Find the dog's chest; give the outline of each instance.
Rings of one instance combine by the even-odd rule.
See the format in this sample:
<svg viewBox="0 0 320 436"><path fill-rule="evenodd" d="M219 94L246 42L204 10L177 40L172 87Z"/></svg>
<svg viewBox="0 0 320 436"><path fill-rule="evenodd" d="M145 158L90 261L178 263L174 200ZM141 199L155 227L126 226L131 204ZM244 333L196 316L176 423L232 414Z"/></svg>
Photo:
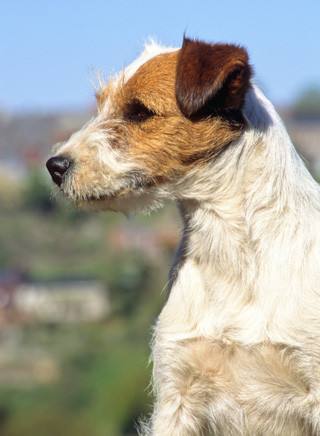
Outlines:
<svg viewBox="0 0 320 436"><path fill-rule="evenodd" d="M212 341L202 338L167 343L161 338L155 345L155 373L160 395L165 400L167 393L174 392L186 409L201 397L203 412L217 416L219 409L224 408L224 414L216 422L221 435L247 435L276 434L271 429L276 428L281 420L282 435L291 435L312 434L310 429L296 412L297 408L302 404L312 403L311 385L313 372L308 359L300 351L278 344L265 343L247 347L229 341ZM285 423L282 419L284 415L289 416Z"/></svg>

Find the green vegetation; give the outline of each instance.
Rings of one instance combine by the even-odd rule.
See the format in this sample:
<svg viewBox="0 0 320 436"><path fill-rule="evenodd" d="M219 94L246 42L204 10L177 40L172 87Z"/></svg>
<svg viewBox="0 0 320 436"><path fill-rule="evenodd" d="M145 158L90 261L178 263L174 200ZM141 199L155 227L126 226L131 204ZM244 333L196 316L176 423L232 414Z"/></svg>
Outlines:
<svg viewBox="0 0 320 436"><path fill-rule="evenodd" d="M134 434L134 422L140 413L149 413L148 406L150 402L146 390L149 382L150 370L147 370L148 351L144 335L129 328L123 320L113 320L104 325L63 327L58 325L54 330L49 326L34 326L23 333L25 343L21 355L39 350L39 338L41 342L41 352L58 360L58 370L53 383L49 380L47 384L34 384L16 387L2 387L0 394L0 434L4 436L35 436L76 435L91 436L129 434Z"/></svg>
<svg viewBox="0 0 320 436"><path fill-rule="evenodd" d="M135 426L140 416L150 414L152 398L148 393L152 367L148 364L150 351L151 327L165 299L165 292L161 292L167 281L167 275L172 256L172 248L161 245L155 247L156 255L152 255L135 245L128 247L119 245L119 234L123 229L130 234L145 228L152 234L172 221L172 211L149 217L136 217L129 221L125 217L111 213L102 214L80 213L63 204L47 202L48 186L42 173L36 171L28 174L14 203L0 209L0 270L16 271L32 280L47 280L75 277L87 277L96 278L103 282L111 300L112 314L105 322L93 324L43 324L14 322L3 327L0 333L1 356L7 356L0 364L0 435L5 436L115 436L136 434Z"/></svg>

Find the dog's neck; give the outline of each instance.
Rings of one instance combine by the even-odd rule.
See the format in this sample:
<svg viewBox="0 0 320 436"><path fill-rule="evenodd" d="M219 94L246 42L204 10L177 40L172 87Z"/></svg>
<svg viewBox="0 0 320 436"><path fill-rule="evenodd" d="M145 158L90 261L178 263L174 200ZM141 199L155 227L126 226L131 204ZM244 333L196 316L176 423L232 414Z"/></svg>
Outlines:
<svg viewBox="0 0 320 436"><path fill-rule="evenodd" d="M160 318L166 318L166 327L174 338L174 330L178 331L181 338L196 336L220 338L227 337L249 343L270 339L280 342L284 340L294 343L298 341L297 328L302 331L308 320L314 317L314 306L308 291L308 299L300 296L304 289L314 286L308 279L308 268L315 269L315 265L307 265L304 260L310 258L310 250L314 250L314 257L320 258L314 239L315 231L310 229L310 219L305 220L304 215L319 213L319 201L311 203L311 198L316 198L315 192L317 188L296 155L280 119L270 119L270 107L266 117L261 106L260 130L255 126L243 134L242 143L227 151L227 155L220 157L209 173L198 182L199 195L179 201L184 224L184 234L175 264L171 273L171 289L169 299ZM296 318L292 315L292 311L297 311ZM303 182L299 187L299 176ZM301 274L303 268L306 274ZM295 319L295 325L290 324Z"/></svg>

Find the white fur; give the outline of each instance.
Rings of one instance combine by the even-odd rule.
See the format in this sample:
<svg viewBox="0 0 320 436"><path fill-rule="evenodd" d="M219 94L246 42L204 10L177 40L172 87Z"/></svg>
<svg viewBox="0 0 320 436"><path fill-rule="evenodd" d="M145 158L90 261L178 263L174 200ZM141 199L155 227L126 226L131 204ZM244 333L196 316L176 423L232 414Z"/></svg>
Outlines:
<svg viewBox="0 0 320 436"><path fill-rule="evenodd" d="M191 185L183 195L190 222L189 260L179 272L177 283L173 288L168 302L160 318L160 324L172 307L174 322L164 322L165 328L171 338L175 337L175 329L180 340L194 336L221 337L224 331L236 329L231 338L249 344L266 340L289 342L294 345L303 343L305 337L298 334L303 325L302 317L306 323L303 327L310 331L310 319L315 323L315 332L319 332L320 320L320 240L320 199L319 188L308 173L297 155L283 126L274 109L255 85L248 97L244 112L253 128L247 131L230 153L225 153L219 163L215 162L201 174L183 182ZM192 264L195 256L209 263L208 272ZM200 198L202 202L200 208L188 208L188 198ZM198 283L205 281L194 278L200 274L206 277L205 286L198 286L195 294L193 283L195 279ZM188 311L184 304L192 308L191 317L199 321L195 327L185 315ZM261 153L258 162L251 157L260 141ZM255 298L250 304L246 303L248 288ZM246 181L250 176L250 171L257 175L251 184ZM180 322L176 309L178 305L184 322ZM181 299L181 292L188 292L188 298ZM217 268L220 277L217 281L214 272ZM254 104L254 121L250 121ZM267 127L265 117L269 118ZM303 288L306 293L302 299Z"/></svg>
<svg viewBox="0 0 320 436"><path fill-rule="evenodd" d="M180 363L177 357L182 343L197 338L245 347L255 347L262 343L283 344L289 348L296 348L300 354L296 370L301 372L313 387L311 394L299 397L292 389L289 396L292 404L288 405L280 390L276 390L267 398L260 385L251 386L252 397L266 418L260 418L259 429L250 431L254 434L301 434L281 428L290 413L309 418L315 435L320 433L320 189L310 176L294 149L283 125L271 104L253 83L253 88L248 94L243 112L250 125L238 143L200 173L191 174L185 179L180 199L188 236L186 258L176 272L176 279L156 327L154 350L154 379L160 393L162 385L169 389L162 373L165 369L167 381ZM237 402L223 405L230 427L212 411L220 407L214 401L208 406L206 421L212 431L228 435L246 434L245 425L238 424L244 419ZM154 417L154 435L160 435L168 425L168 434L183 435L200 434L200 418L194 428L181 424L170 425L170 410L175 411L169 395L158 403ZM190 405L188 413L195 416L200 411ZM176 413L182 421L182 412L177 409ZM202 200L196 205L192 199ZM226 393L224 400L229 401Z"/></svg>

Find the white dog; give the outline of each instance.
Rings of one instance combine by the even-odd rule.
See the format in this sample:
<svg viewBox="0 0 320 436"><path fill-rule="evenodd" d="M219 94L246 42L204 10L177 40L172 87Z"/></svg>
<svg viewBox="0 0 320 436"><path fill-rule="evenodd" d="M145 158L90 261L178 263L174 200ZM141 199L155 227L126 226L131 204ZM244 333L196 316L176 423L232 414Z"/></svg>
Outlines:
<svg viewBox="0 0 320 436"><path fill-rule="evenodd" d="M234 45L206 43L185 38L181 49L165 48L151 43L136 61L100 89L97 94L98 113L95 118L69 139L46 164L53 179L63 193L79 204L102 210L124 211L157 206L167 199L178 200L184 227L183 235L170 276L169 296L156 325L153 352L156 401L153 415L142 431L156 436L243 435L320 435L320 191L297 155L277 113L251 79L251 70L245 49Z"/></svg>

